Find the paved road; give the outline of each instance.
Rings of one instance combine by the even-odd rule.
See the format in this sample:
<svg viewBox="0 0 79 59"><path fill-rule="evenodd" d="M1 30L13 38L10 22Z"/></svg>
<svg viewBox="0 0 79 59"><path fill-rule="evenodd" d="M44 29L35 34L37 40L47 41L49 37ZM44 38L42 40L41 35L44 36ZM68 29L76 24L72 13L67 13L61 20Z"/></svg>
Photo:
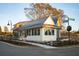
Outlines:
<svg viewBox="0 0 79 59"><path fill-rule="evenodd" d="M32 47L28 46L27 46L24 48L12 46L5 43L0 42L0 56L79 56L79 48L60 48L46 49L38 47L34 47L30 46Z"/></svg>

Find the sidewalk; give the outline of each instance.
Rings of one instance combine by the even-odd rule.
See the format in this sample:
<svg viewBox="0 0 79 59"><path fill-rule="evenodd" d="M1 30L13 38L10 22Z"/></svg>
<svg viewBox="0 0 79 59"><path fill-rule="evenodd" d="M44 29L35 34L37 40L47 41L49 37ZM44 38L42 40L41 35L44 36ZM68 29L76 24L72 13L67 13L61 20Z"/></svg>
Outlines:
<svg viewBox="0 0 79 59"><path fill-rule="evenodd" d="M58 48L56 47L47 45L38 43L30 42L25 41L13 40L14 41L23 43L31 45L40 47L48 49L54 48Z"/></svg>
<svg viewBox="0 0 79 59"><path fill-rule="evenodd" d="M56 47L50 46L42 44L30 42L22 41L22 42L33 45L37 46L48 49L53 48L58 48Z"/></svg>

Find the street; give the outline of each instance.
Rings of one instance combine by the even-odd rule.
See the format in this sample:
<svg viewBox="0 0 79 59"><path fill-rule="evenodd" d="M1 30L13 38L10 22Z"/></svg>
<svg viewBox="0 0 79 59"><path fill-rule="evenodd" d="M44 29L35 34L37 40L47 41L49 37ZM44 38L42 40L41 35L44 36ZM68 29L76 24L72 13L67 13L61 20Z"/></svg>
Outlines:
<svg viewBox="0 0 79 59"><path fill-rule="evenodd" d="M4 43L0 41L0 56L79 56L79 48L78 47L68 48L57 48L47 49L39 47L36 47L32 46L34 47L30 46L32 47L28 46L24 47L25 48L22 47L14 46Z"/></svg>

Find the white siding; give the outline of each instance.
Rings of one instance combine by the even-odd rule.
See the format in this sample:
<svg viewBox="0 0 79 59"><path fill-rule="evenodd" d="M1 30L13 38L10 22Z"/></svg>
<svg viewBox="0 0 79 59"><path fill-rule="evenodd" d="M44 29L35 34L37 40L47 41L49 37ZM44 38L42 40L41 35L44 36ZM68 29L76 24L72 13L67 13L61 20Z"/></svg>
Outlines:
<svg viewBox="0 0 79 59"><path fill-rule="evenodd" d="M18 39L22 40L33 41L38 42L42 42L41 32L41 28L40 31L40 35L33 35L29 36L29 35L26 37L22 36L24 35L20 36L20 38Z"/></svg>
<svg viewBox="0 0 79 59"><path fill-rule="evenodd" d="M24 36L23 38L22 36L18 39L21 40L26 40Z"/></svg>
<svg viewBox="0 0 79 59"><path fill-rule="evenodd" d="M27 36L26 40L30 41L41 42L42 40L41 41L41 36Z"/></svg>
<svg viewBox="0 0 79 59"><path fill-rule="evenodd" d="M54 23L51 17L52 16L49 16L44 23L45 24L49 24L54 25Z"/></svg>
<svg viewBox="0 0 79 59"><path fill-rule="evenodd" d="M40 28L40 35L34 35L36 36L32 35L34 36L28 36L26 37L22 36L21 35L20 40L25 40L38 42L45 42L52 41L56 41L57 36L56 33L57 35L56 31L57 32L55 28L54 31L54 35L45 35L45 31L43 30L46 28ZM60 34L59 35L60 37Z"/></svg>
<svg viewBox="0 0 79 59"><path fill-rule="evenodd" d="M54 29L55 33L54 31L55 34L53 35L46 35L44 34L45 32L43 27L42 29L42 41L46 42L49 41L56 41L56 33L56 29Z"/></svg>

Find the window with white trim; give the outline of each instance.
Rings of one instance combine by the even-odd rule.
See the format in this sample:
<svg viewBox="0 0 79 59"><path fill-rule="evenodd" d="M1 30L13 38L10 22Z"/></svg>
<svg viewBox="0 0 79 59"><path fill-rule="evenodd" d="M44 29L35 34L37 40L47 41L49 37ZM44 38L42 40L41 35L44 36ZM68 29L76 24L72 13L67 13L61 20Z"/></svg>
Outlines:
<svg viewBox="0 0 79 59"><path fill-rule="evenodd" d="M54 30L52 29L45 29L45 35L54 35Z"/></svg>

